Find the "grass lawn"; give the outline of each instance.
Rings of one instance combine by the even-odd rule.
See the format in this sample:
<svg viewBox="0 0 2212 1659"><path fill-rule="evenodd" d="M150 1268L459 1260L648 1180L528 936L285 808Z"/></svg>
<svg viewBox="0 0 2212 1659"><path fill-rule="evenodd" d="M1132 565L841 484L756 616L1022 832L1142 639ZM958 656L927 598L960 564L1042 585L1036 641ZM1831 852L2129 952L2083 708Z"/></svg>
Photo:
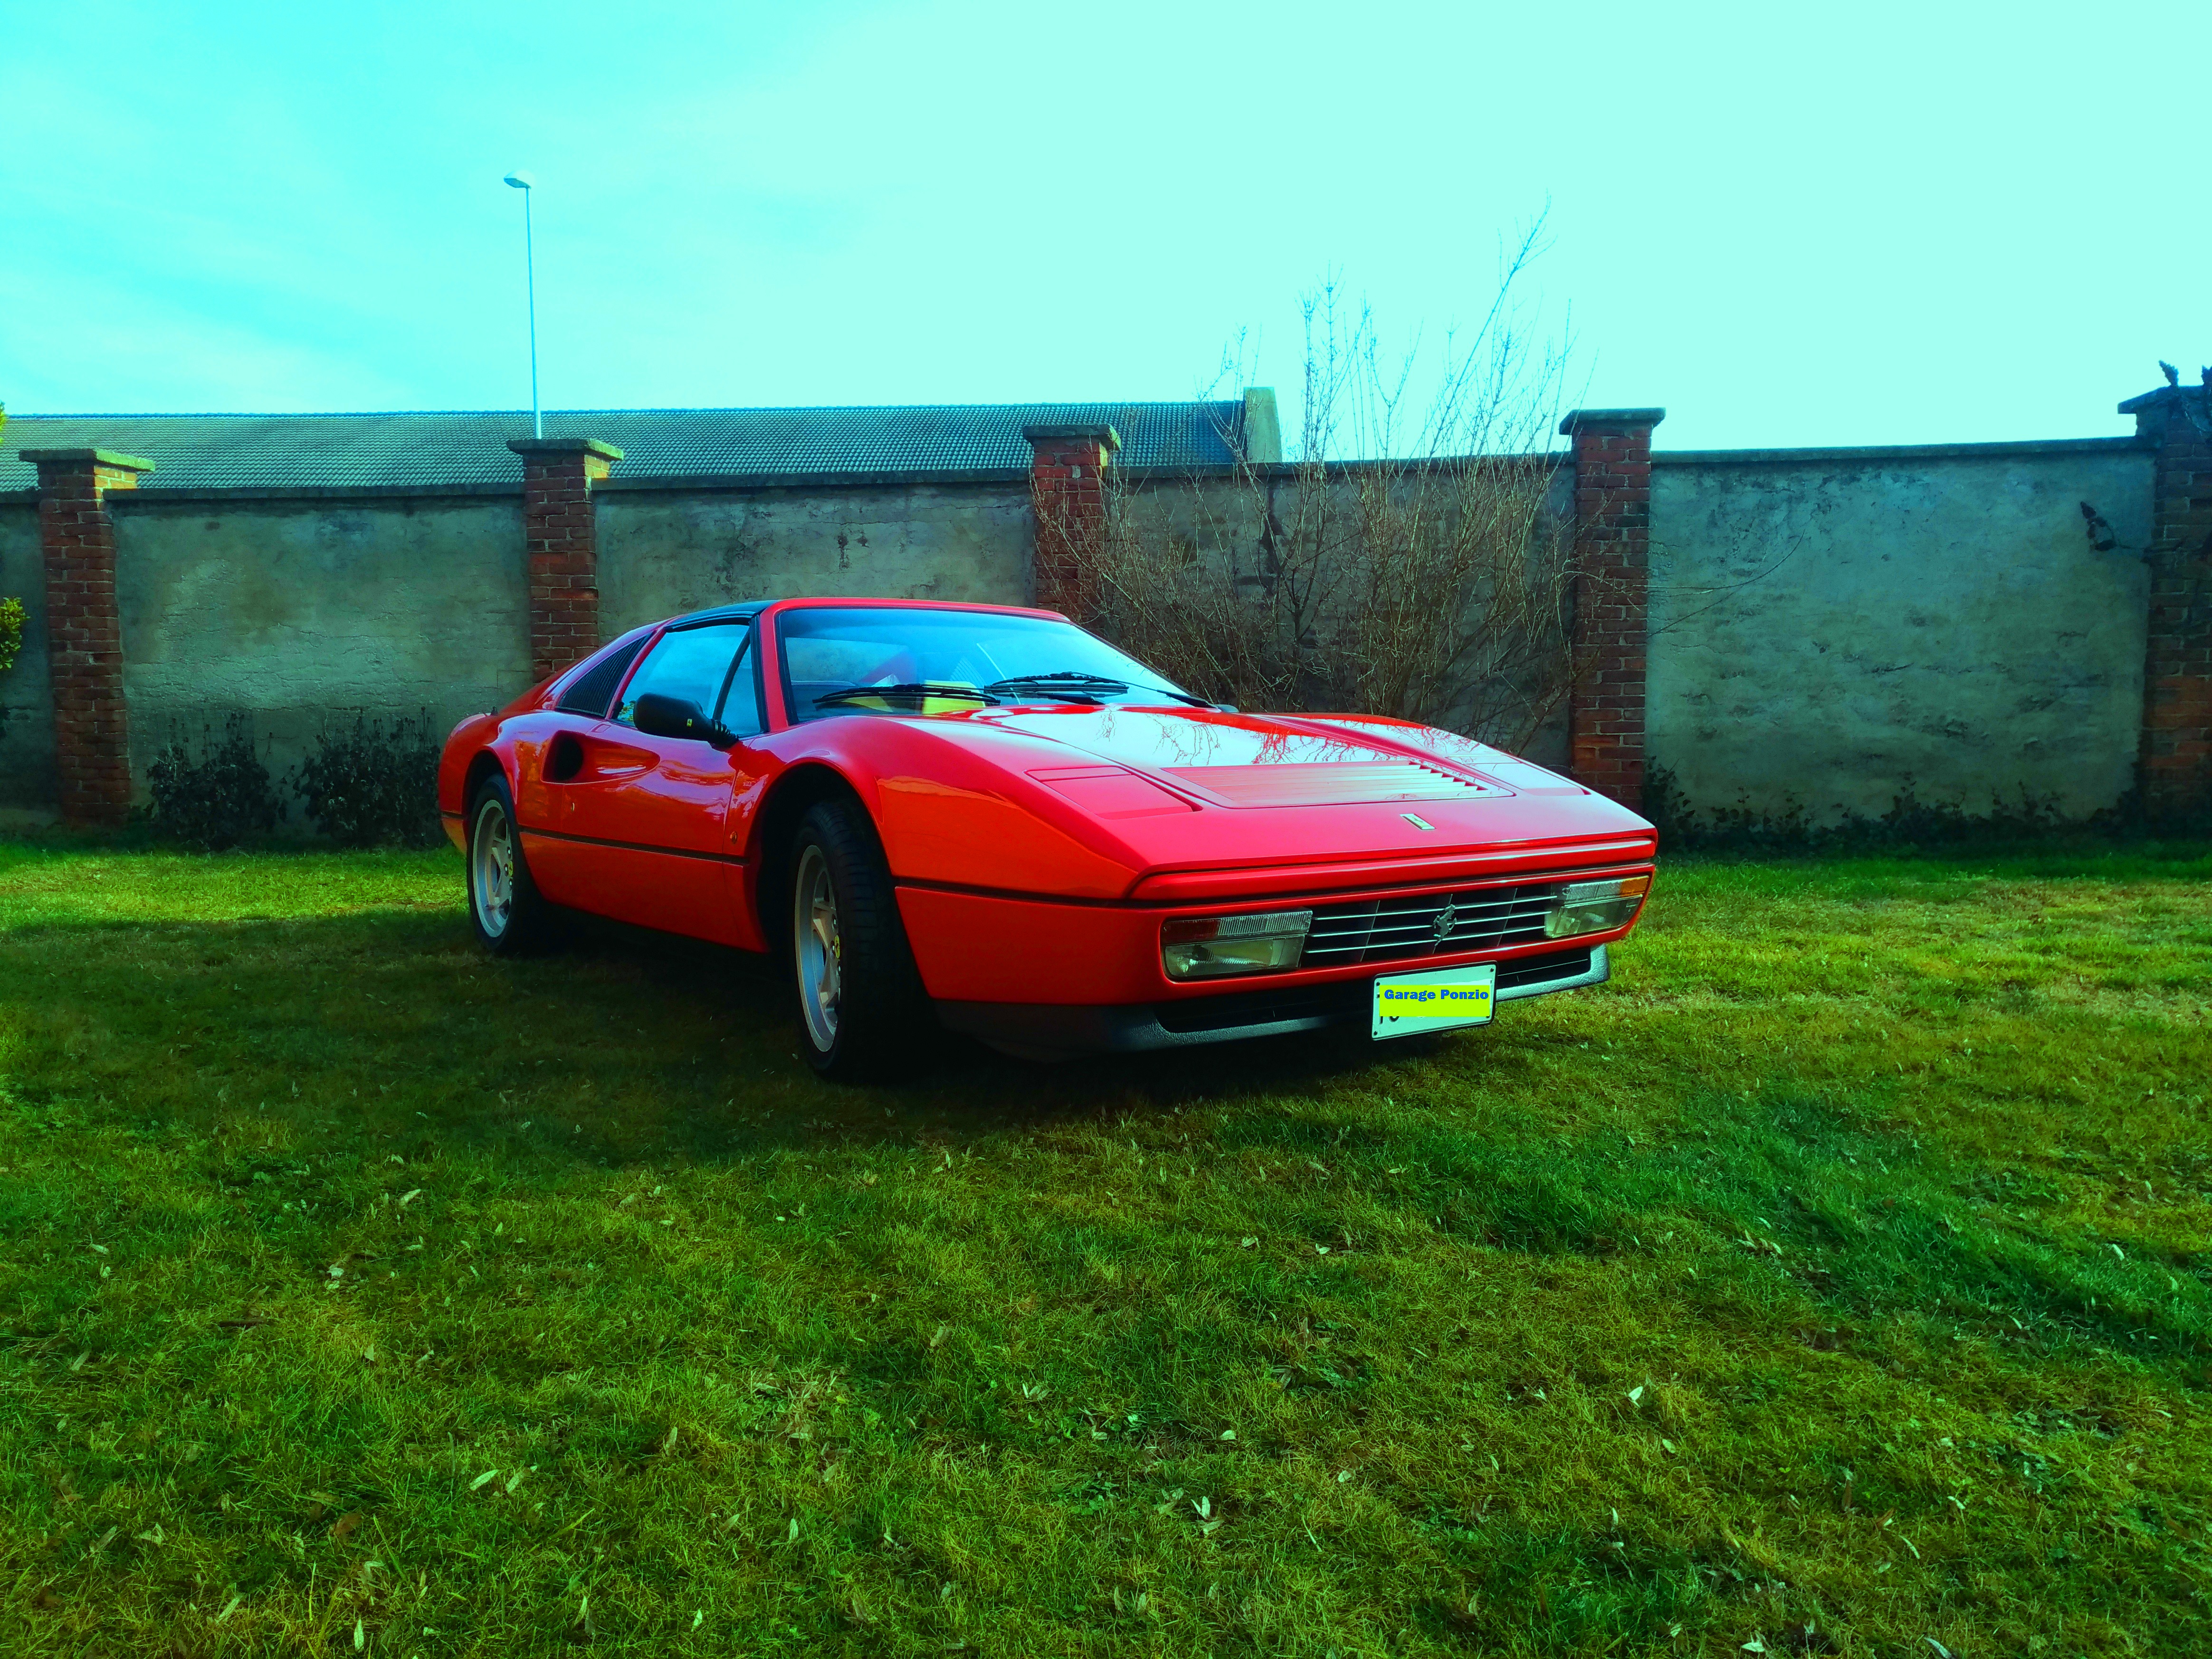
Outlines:
<svg viewBox="0 0 2212 1659"><path fill-rule="evenodd" d="M1579 1654L2185 1655L2211 1653L2212 1361L2212 855L2180 853L1791 864L1675 861L1607 988L1508 1006L1492 1029L1421 1047L1310 1041L1044 1070L969 1057L904 1092L817 1085L765 972L744 957L599 931L562 954L506 966L471 946L453 854L179 854L0 842L0 1653L520 1655L582 1646L658 1654Z"/></svg>

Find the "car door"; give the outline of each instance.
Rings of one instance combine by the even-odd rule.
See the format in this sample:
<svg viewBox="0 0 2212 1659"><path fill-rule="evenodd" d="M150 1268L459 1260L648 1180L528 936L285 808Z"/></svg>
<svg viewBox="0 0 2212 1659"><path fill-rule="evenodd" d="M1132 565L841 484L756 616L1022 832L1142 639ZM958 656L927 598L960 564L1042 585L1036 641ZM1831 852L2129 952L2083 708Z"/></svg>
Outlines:
<svg viewBox="0 0 2212 1659"><path fill-rule="evenodd" d="M710 714L720 707L738 658L750 641L750 623L728 621L667 629L647 649L606 717L563 721L543 751L549 838L556 844L538 879L549 899L636 925L731 944L747 942L750 930L740 927L726 868L734 859L727 843L727 822L740 757L700 739L661 737L639 732L630 719L637 698L649 691L684 699Z"/></svg>

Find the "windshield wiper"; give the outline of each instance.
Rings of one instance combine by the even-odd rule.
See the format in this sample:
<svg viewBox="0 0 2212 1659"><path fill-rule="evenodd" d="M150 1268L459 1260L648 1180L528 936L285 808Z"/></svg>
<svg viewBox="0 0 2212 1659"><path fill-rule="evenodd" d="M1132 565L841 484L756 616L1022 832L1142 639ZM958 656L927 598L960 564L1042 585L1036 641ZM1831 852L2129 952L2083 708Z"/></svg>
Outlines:
<svg viewBox="0 0 2212 1659"><path fill-rule="evenodd" d="M973 686L921 683L899 683L888 684L850 686L817 696L811 700L817 708L870 699L919 702L933 698L966 700L982 705L997 705L1000 699Z"/></svg>
<svg viewBox="0 0 2212 1659"><path fill-rule="evenodd" d="M1012 677L991 683L988 690L1016 696L1036 696L1060 702L1097 706L1102 702L1101 692L1121 694L1129 689L1124 682L1077 672L1056 672Z"/></svg>
<svg viewBox="0 0 2212 1659"><path fill-rule="evenodd" d="M1034 691L1044 695L1064 695L1054 688L1064 688L1067 701L1100 702L1103 696L1122 695L1134 690L1154 692L1194 707L1210 708L1215 707L1204 698L1159 686L1143 684L1076 671L1058 672L1017 676L992 683L987 689L994 692Z"/></svg>

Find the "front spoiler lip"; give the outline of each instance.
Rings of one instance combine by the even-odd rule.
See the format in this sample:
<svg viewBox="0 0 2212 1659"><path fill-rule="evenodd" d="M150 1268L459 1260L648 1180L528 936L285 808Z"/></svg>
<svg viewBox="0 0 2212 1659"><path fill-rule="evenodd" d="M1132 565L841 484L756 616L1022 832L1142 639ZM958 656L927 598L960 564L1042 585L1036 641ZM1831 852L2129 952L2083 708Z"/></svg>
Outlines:
<svg viewBox="0 0 2212 1659"><path fill-rule="evenodd" d="M1189 1031L1172 1030L1160 1021L1158 1003L1100 1006L945 1001L934 1004L940 1021L951 1031L976 1038L1024 1059L1053 1060L1085 1053L1144 1053L1315 1031L1346 1022L1343 1016L1333 1013ZM1589 969L1573 975L1498 989L1493 1000L1501 1002L1597 985L1610 979L1607 946L1592 945Z"/></svg>

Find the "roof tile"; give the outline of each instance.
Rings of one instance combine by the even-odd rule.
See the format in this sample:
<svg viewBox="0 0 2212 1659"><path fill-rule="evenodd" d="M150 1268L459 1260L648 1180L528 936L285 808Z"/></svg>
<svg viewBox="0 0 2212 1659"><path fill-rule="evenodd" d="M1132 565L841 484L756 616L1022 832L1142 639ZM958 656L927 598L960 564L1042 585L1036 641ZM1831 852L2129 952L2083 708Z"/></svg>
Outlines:
<svg viewBox="0 0 2212 1659"><path fill-rule="evenodd" d="M544 418L546 436L601 439L626 453L615 474L621 478L1017 469L1030 465L1024 426L1113 424L1123 441L1118 460L1132 468L1226 465L1243 421L1241 401L1205 402L547 411ZM0 490L34 485L36 470L19 459L21 450L94 446L145 455L156 464L142 489L333 489L520 483L523 463L507 443L531 434L526 411L267 415L14 415L0 432Z"/></svg>

